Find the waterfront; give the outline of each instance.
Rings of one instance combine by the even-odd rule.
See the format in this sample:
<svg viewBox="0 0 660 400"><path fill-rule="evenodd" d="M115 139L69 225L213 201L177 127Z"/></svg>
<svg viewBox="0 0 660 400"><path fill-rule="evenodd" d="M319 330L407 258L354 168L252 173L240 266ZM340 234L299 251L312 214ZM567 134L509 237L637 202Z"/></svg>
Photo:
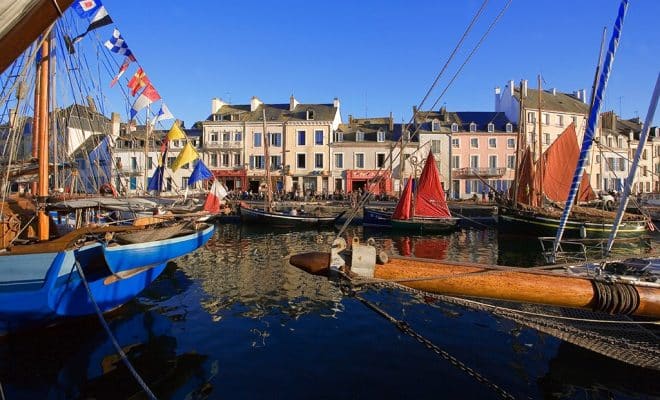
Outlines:
<svg viewBox="0 0 660 400"><path fill-rule="evenodd" d="M307 275L286 263L288 254L329 247L335 231L264 231L233 225L220 225L205 248L176 260L143 295L108 318L111 328L137 370L160 398L497 398L496 392L402 332L325 278ZM660 374L623 364L491 315L389 289L368 289L360 294L408 325L491 383L518 398L650 398L660 396ZM77 323L11 337L0 344L0 379L6 399L63 398L144 398L138 387L116 355L95 317ZM499 235L496 229L464 230L442 236L408 237L350 227L348 236L375 237L378 244L396 253L453 260L512 265L533 265L541 262L537 241L520 237ZM649 248L627 252L641 254Z"/></svg>

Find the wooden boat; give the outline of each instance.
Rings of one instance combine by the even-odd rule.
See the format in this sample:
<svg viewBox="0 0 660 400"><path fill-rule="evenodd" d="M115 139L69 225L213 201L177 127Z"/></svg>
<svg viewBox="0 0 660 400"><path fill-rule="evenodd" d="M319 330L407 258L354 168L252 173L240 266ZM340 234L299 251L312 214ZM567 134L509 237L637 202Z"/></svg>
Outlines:
<svg viewBox="0 0 660 400"><path fill-rule="evenodd" d="M292 216L290 213L282 212L261 210L251 207L245 202L239 203L239 211L242 223L262 226L283 227L312 228L310 229L326 226L333 226L336 220L340 218L344 213L343 211L337 215L323 216L309 214L302 212Z"/></svg>
<svg viewBox="0 0 660 400"><path fill-rule="evenodd" d="M427 158L414 194L413 190L412 179L409 179L398 203L392 215L391 224L394 230L433 232L446 232L456 228L458 219L452 217L448 207L433 153L429 151Z"/></svg>
<svg viewBox="0 0 660 400"><path fill-rule="evenodd" d="M363 209L363 217L362 222L363 226L368 227L391 228L392 224L391 222L393 210L389 210L379 209L365 206Z"/></svg>
<svg viewBox="0 0 660 400"><path fill-rule="evenodd" d="M43 32L44 39L35 51L39 51L37 77L39 88L35 93L35 117L33 134L38 168L35 197L7 196L12 181L5 181L5 173L0 184L4 191L1 203L0 241L0 335L29 327L46 325L64 318L86 315L112 310L133 299L162 273L171 258L205 245L214 229L210 227L176 238L176 243L171 240L155 240L135 245L109 245L110 236L145 229L137 226L97 226L82 218L78 219L70 232L63 234L56 231L54 222L50 217L45 201L49 196L49 135L50 127L49 92L50 32L44 32L72 1L25 1L8 11L15 14L9 25L0 29L0 67L4 70L8 63L7 54L18 55ZM99 202L92 201L85 205L78 205L73 208L78 217L85 217L98 209ZM10 77L17 84L30 83L30 78L20 75ZM114 259L131 260L125 264Z"/></svg>

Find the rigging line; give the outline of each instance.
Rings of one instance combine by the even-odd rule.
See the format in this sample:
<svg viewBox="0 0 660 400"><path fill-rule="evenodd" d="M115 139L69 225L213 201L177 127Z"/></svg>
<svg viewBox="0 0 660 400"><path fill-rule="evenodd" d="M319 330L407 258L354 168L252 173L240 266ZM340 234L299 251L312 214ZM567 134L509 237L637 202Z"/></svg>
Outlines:
<svg viewBox="0 0 660 400"><path fill-rule="evenodd" d="M123 362L129 371L133 376L149 398L155 400L156 397L147 385L134 368L123 350L112 333L94 297L88 282L81 266L77 259L75 262L75 267L80 276L83 283L87 291L88 296L105 331L112 343L115 349L120 356Z"/></svg>
<svg viewBox="0 0 660 400"><path fill-rule="evenodd" d="M478 43L477 43L464 62L459 68L446 86L442 93L438 97L434 103L431 108L432 109L436 107L440 100L448 90L459 74L475 53L503 15L511 4L512 0L508 0L500 12L489 26L485 33L483 34Z"/></svg>

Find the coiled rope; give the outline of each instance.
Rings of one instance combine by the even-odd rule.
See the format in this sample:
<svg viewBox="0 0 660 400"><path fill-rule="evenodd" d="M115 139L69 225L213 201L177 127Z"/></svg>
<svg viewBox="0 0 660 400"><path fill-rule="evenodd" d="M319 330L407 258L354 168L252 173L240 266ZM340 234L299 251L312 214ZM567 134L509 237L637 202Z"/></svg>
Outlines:
<svg viewBox="0 0 660 400"><path fill-rule="evenodd" d="M88 296L93 305L97 315L105 331L123 362L138 383L147 395L149 399L157 400L156 396L153 393L131 364L126 355L118 343L104 318L100 309L94 298L82 268L78 260L75 261L75 266L87 291Z"/></svg>

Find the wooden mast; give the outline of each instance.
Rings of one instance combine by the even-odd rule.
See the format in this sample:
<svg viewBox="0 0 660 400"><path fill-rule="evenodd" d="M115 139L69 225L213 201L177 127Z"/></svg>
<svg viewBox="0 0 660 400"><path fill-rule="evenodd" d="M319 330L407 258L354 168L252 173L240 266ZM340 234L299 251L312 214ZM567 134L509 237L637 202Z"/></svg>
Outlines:
<svg viewBox="0 0 660 400"><path fill-rule="evenodd" d="M523 128L526 124L525 117L524 105L524 101L523 80L521 80L520 85L520 102L518 132L516 139L515 158L514 170L513 195L513 203L514 209L518 204L518 194L519 186L518 182L519 176L520 160L521 138L523 135Z"/></svg>
<svg viewBox="0 0 660 400"><path fill-rule="evenodd" d="M38 90L34 93L38 96L36 102L38 106L37 110L38 120L35 121L36 134L33 139L37 144L38 168L38 184L36 192L38 203L42 203L48 195L48 183L49 173L48 168L49 164L48 143L49 117L48 113L49 95L49 65L50 31L46 36L41 46L41 59L39 63L38 76ZM40 205L37 212L38 230L38 240L45 241L49 239L49 217Z"/></svg>
<svg viewBox="0 0 660 400"><path fill-rule="evenodd" d="M265 203L264 210L268 212L272 212L272 198L271 179L270 170L269 139L269 135L267 131L266 112L265 108L265 104L262 104L263 131L264 143L264 154L265 160L264 160L266 183L265 199Z"/></svg>
<svg viewBox="0 0 660 400"><path fill-rule="evenodd" d="M538 142L539 140L538 149L539 153L538 158L538 176L539 184L538 191L539 201L539 206L543 206L543 162L542 158L543 154L542 127L542 93L541 80L541 76L539 73L538 78L538 107L539 111L538 126Z"/></svg>

